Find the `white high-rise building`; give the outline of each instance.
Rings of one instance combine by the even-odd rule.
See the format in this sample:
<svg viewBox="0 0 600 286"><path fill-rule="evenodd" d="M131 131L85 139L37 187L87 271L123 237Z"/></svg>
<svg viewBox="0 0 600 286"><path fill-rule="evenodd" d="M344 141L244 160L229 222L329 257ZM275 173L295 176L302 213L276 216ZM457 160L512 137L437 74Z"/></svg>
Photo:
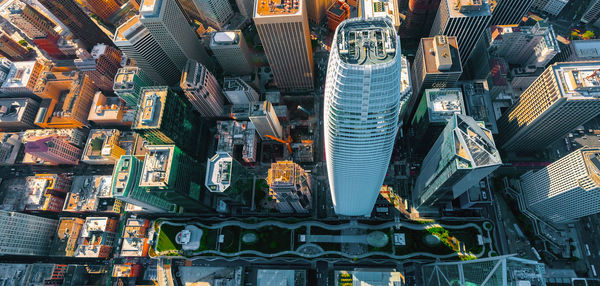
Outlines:
<svg viewBox="0 0 600 286"><path fill-rule="evenodd" d="M239 77L227 77L223 79L223 91L225 95L231 104L236 105L247 105L255 101L259 101L259 94L247 83Z"/></svg>
<svg viewBox="0 0 600 286"><path fill-rule="evenodd" d="M324 110L324 141L329 183L336 214L352 216L363 216L370 215L382 185L389 163L399 123L398 113L402 96L400 92L402 88L401 69L400 42L391 20L387 18L374 18L366 19L357 18L343 21L338 27L333 40L326 81Z"/></svg>
<svg viewBox="0 0 600 286"><path fill-rule="evenodd" d="M600 148L584 148L572 152L541 170L528 172L521 177L522 192L528 209L540 217L554 223L563 223L575 220L585 216L600 213Z"/></svg>
<svg viewBox="0 0 600 286"><path fill-rule="evenodd" d="M57 220L45 218L27 214L0 210L0 256L5 255L25 255L44 256L48 255L50 243L57 227Z"/></svg>
<svg viewBox="0 0 600 286"><path fill-rule="evenodd" d="M281 5L272 1L255 1L254 21L275 80L279 89L285 91L293 91L310 90L314 87L313 74L314 67L308 22L306 0L285 0Z"/></svg>
<svg viewBox="0 0 600 286"><path fill-rule="evenodd" d="M217 29L221 29L234 14L228 0L191 0L197 7L200 12L200 15L207 24Z"/></svg>
<svg viewBox="0 0 600 286"><path fill-rule="evenodd" d="M250 113L249 118L255 127L257 132L261 137L263 139L267 138L266 135L267 135L282 139L283 135L283 129L278 119L274 109L272 103L268 101L264 101L262 102L255 102L250 105Z"/></svg>
<svg viewBox="0 0 600 286"><path fill-rule="evenodd" d="M142 69L146 75L154 81L160 84L174 84L178 82L180 77L179 71L180 69L168 56L155 39L141 23L138 16L134 16L117 28L113 41L118 48L130 59L134 61L136 66Z"/></svg>
<svg viewBox="0 0 600 286"><path fill-rule="evenodd" d="M193 59L203 64L210 70L214 69L214 64L202 46L196 35L175 0L143 0L140 6L139 13L140 21L177 67L181 70L185 67L188 59Z"/></svg>
<svg viewBox="0 0 600 286"><path fill-rule="evenodd" d="M220 116L223 112L224 97L220 86L216 78L201 64L193 60L188 60L188 61L182 73L181 78L180 86L184 92L189 102L191 103L195 110L199 112L202 117L213 117Z"/></svg>
<svg viewBox="0 0 600 286"><path fill-rule="evenodd" d="M430 38L439 35L454 36L457 38L460 57L463 66L467 63L478 41L487 27L491 17L491 11L487 0L442 0L435 19L430 34Z"/></svg>
<svg viewBox="0 0 600 286"><path fill-rule="evenodd" d="M210 48L225 73L236 75L246 75L253 72L252 62L250 56L250 51L245 40L240 30L234 30L236 31L213 32L210 43Z"/></svg>

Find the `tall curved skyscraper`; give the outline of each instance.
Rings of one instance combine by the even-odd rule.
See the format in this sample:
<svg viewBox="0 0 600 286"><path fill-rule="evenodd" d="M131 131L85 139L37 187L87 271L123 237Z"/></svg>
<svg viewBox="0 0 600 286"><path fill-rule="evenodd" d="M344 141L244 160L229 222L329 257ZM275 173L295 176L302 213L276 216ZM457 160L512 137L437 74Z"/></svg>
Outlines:
<svg viewBox="0 0 600 286"><path fill-rule="evenodd" d="M401 60L399 39L390 18L355 18L343 22L338 26L333 41L327 71L324 108L324 139L329 183L335 211L338 215L361 216L370 214L380 190L388 167L398 127L399 109L401 102Z"/></svg>

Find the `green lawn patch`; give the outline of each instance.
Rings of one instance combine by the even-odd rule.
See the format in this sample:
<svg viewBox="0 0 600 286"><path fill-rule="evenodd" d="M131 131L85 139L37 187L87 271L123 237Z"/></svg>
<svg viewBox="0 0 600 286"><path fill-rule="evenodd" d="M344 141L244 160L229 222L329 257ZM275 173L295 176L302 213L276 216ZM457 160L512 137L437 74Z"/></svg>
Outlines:
<svg viewBox="0 0 600 286"><path fill-rule="evenodd" d="M159 233L156 245L156 249L158 253L169 251L178 251L181 249L181 245L180 245L175 242L175 238L176 234L185 228L185 226L177 226L166 224L161 224Z"/></svg>
<svg viewBox="0 0 600 286"><path fill-rule="evenodd" d="M254 250L270 254L290 250L291 236L291 231L287 229L282 228L275 226L266 226L254 230L258 237L258 241L253 244L242 244L242 250Z"/></svg>

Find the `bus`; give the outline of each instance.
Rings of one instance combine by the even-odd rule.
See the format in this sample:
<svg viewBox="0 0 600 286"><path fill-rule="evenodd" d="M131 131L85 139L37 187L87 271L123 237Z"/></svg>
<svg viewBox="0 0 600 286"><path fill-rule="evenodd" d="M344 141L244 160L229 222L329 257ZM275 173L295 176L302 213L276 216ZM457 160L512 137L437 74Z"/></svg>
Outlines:
<svg viewBox="0 0 600 286"><path fill-rule="evenodd" d="M591 267L592 273L594 277L598 277L597 276L596 270L594 265L591 265Z"/></svg>

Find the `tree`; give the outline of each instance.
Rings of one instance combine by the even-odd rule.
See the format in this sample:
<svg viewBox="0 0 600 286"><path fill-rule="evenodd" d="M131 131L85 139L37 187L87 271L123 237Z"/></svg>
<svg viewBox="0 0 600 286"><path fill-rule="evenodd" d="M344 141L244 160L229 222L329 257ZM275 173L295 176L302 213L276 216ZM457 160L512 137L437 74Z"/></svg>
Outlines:
<svg viewBox="0 0 600 286"><path fill-rule="evenodd" d="M27 44L26 40L22 39L18 41L19 44L25 47L29 46L28 45L28 42Z"/></svg>

